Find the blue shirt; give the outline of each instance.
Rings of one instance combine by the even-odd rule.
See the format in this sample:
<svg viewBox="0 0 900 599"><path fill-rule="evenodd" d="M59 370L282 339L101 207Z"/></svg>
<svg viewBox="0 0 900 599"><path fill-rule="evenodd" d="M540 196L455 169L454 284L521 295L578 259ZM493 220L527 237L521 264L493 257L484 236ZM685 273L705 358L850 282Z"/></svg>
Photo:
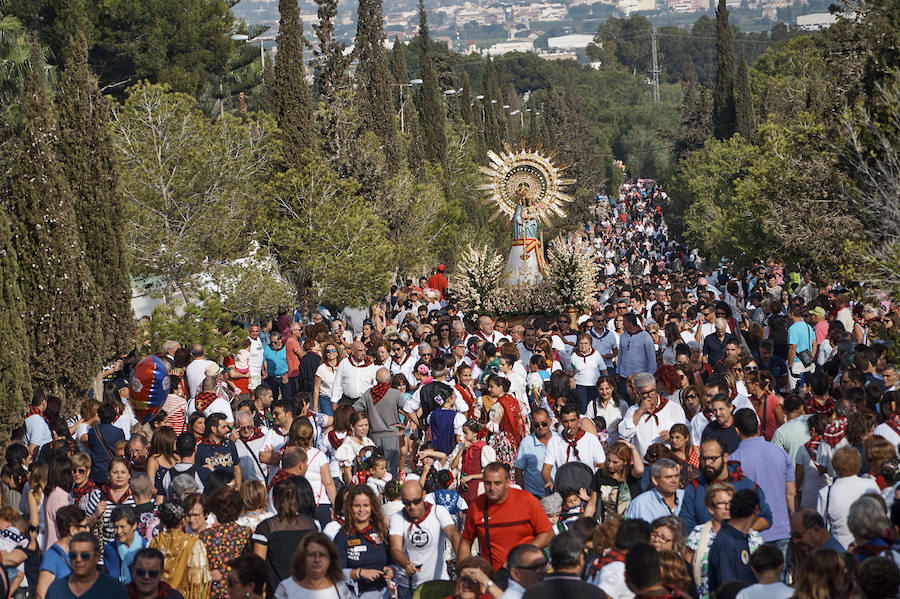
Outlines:
<svg viewBox="0 0 900 599"><path fill-rule="evenodd" d="M523 471L523 489L538 497L543 497L545 493L544 482L541 474L546 450L546 446L538 440L535 434L529 434L521 441L513 467ZM554 480L556 468L554 464L551 471L551 480Z"/></svg>
<svg viewBox="0 0 900 599"><path fill-rule="evenodd" d="M757 360L760 370L765 370L771 373L775 379L776 383L780 384L781 378L788 375L788 369L786 361L774 353L768 365L764 364L761 360Z"/></svg>
<svg viewBox="0 0 900 599"><path fill-rule="evenodd" d="M655 373L657 368L656 355L654 343L650 334L642 330L633 336L626 332L620 335L618 361L618 374L624 378L640 372Z"/></svg>
<svg viewBox="0 0 900 599"><path fill-rule="evenodd" d="M686 530L692 530L698 524L704 524L712 518L705 504L706 487L710 484L701 472L699 477L689 482L685 490L685 499L679 515L684 522ZM730 461L727 466L730 474L725 481L734 486L735 490L748 489L755 490L759 495L760 501L759 516L771 524L773 519L772 512L767 502L764 490L751 479L736 472L740 465Z"/></svg>
<svg viewBox="0 0 900 599"><path fill-rule="evenodd" d="M756 583L756 578L750 567L750 553L748 539L748 535L740 532L727 522L723 522L720 531L716 536L709 550L708 567L708 589L718 589L723 583L733 580L739 580L751 584Z"/></svg>
<svg viewBox="0 0 900 599"><path fill-rule="evenodd" d="M268 376L281 376L287 373L289 369L286 356L286 347L282 346L278 351L274 349L268 344L264 346L264 356Z"/></svg>
<svg viewBox="0 0 900 599"><path fill-rule="evenodd" d="M53 544L44 554L40 566L40 570L45 570L53 574L56 579L63 578L69 575L71 571L70 565L67 554L58 544Z"/></svg>
<svg viewBox="0 0 900 599"><path fill-rule="evenodd" d="M79 596L74 595L69 587L68 580L68 576L55 579L51 584L45 596L48 599L130 599L124 585L106 574L100 573L94 584L85 592Z"/></svg>
<svg viewBox="0 0 900 599"><path fill-rule="evenodd" d="M678 515L681 510L685 491L681 489L676 490L676 507L671 511L656 487L633 498L626 511L625 518L630 519L642 519L650 523L657 518L665 516Z"/></svg>
<svg viewBox="0 0 900 599"><path fill-rule="evenodd" d="M737 450L730 455L730 460L740 462L742 472L756 482L766 494L773 518L771 527L761 532L764 541L769 542L790 538L790 524L784 484L795 481L795 464L784 450L766 441L764 437L758 436L742 440Z"/></svg>
<svg viewBox="0 0 900 599"><path fill-rule="evenodd" d="M812 351L812 342L815 338L815 334L813 328L803 321L799 321L792 324L788 330L788 344L797 346L794 361L792 367L798 365L802 367L802 363L797 355L806 350Z"/></svg>
<svg viewBox="0 0 900 599"><path fill-rule="evenodd" d="M617 346L615 334L605 327L603 332L598 334L593 328L588 331L592 339L592 348L603 356L605 361L609 359L606 356L612 355Z"/></svg>

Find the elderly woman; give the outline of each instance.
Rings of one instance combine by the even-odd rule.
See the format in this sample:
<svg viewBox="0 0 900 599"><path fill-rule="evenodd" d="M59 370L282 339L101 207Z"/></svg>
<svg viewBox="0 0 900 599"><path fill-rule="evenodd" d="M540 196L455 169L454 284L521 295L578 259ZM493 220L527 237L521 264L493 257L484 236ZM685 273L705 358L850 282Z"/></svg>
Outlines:
<svg viewBox="0 0 900 599"><path fill-rule="evenodd" d="M159 509L161 523L164 530L151 540L148 546L161 552L164 557L164 566L163 581L178 591L187 599L203 599L207 596L209 583L207 553L204 545L196 535L184 532L186 513L180 502L170 502L162 505Z"/></svg>
<svg viewBox="0 0 900 599"><path fill-rule="evenodd" d="M250 529L239 525L234 521L240 516L243 503L239 492L227 485L218 489L211 494L209 501L218 523L206 529L198 535L206 547L209 564L211 584L210 597L214 599L224 599L228 597L227 578L227 562L238 557L244 550L252 535Z"/></svg>
<svg viewBox="0 0 900 599"><path fill-rule="evenodd" d="M665 516L655 519L651 524L650 544L654 546L660 553L661 559L664 552L677 563L668 563L665 569L671 576L670 582L693 597L698 595L696 585L689 573L691 569L691 563L683 558L685 547L685 533L683 521L675 516Z"/></svg>
<svg viewBox="0 0 900 599"><path fill-rule="evenodd" d="M817 505L816 509L825 521L834 537L845 547L849 547L854 539L847 525L847 518L852 504L860 497L870 492L877 495L881 492L875 480L859 476L862 462L859 452L853 447L841 447L834 454L832 458L832 466L838 478L831 485L821 489L818 494Z"/></svg>
<svg viewBox="0 0 900 599"><path fill-rule="evenodd" d="M728 483L715 483L707 487L705 497L705 504L711 514L711 520L703 524L699 524L692 530L687 539L683 555L687 561L691 562L693 578L697 586L697 591L699 599L709 599L711 590L708 585L708 562L709 552L716 535L720 529L722 522L730 518L730 503L735 491L734 486ZM759 532L751 530L748 537L748 542L751 553L764 542Z"/></svg>
<svg viewBox="0 0 900 599"><path fill-rule="evenodd" d="M891 524L886 514L884 499L879 495L866 494L855 501L850 507L847 519L847 525L854 538L854 542L850 548L851 552L860 563L871 557L885 554L891 558Z"/></svg>

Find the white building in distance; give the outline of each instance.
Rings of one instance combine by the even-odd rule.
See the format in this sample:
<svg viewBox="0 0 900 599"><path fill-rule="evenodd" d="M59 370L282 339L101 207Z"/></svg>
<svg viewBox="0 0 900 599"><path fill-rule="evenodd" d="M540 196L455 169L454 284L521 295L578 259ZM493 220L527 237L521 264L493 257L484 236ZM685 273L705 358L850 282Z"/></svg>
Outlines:
<svg viewBox="0 0 900 599"><path fill-rule="evenodd" d="M548 38L548 46L550 49L573 50L586 48L589 44L593 43L594 35L588 34L570 34L561 36L553 37Z"/></svg>

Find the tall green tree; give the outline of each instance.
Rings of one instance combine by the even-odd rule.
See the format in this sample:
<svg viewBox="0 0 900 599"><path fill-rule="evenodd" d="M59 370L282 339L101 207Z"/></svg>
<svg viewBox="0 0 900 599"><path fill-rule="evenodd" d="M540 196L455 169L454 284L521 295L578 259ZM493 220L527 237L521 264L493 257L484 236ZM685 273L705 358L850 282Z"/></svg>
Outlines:
<svg viewBox="0 0 900 599"><path fill-rule="evenodd" d="M7 174L11 219L21 284L25 321L28 325L31 371L34 382L46 390L68 397L77 397L86 392L104 357L96 351L100 346L98 308L93 277L86 263L75 214L75 202L56 153L55 143L59 135L56 120L48 101L38 42L33 41L25 109L27 118L16 159Z"/></svg>
<svg viewBox="0 0 900 599"><path fill-rule="evenodd" d="M98 90L96 80L90 72L87 61L87 44L83 33L79 32L73 37L56 99L60 135L57 149L64 173L72 192L77 223L85 251L85 259L96 284L100 323L103 345L97 349L101 356L109 357L126 348L133 325L129 269L121 220L126 208L120 190L109 117L109 106Z"/></svg>
<svg viewBox="0 0 900 599"><path fill-rule="evenodd" d="M352 57L345 55L346 44L338 40L335 34L334 21L337 14L338 0L316 0L318 23L313 25L319 43L314 52L314 90L316 98L327 103L334 101L337 91L347 86L347 72Z"/></svg>
<svg viewBox="0 0 900 599"><path fill-rule="evenodd" d="M474 123L473 108L473 98L469 76L467 72L462 72L462 83L460 97L460 119L466 124L471 125Z"/></svg>
<svg viewBox="0 0 900 599"><path fill-rule="evenodd" d="M0 370L0 388L4 389L4 401L0 403L0 446L5 446L10 440L11 431L19 425L32 394L29 343L26 327L26 309L19 283L20 272L7 216L8 205L0 199L0 333L6 341L0 346L0 364L4 365Z"/></svg>
<svg viewBox="0 0 900 599"><path fill-rule="evenodd" d="M419 109L420 125L424 134L424 154L426 159L434 163L444 165L446 158L446 137L444 129L445 119L442 91L438 83L437 76L432 60L431 51L431 42L427 24L427 17L423 0L419 0L419 23L418 42L420 49L420 59L421 71L420 76L423 80L422 88L419 93Z"/></svg>
<svg viewBox="0 0 900 599"><path fill-rule="evenodd" d="M358 60L358 66L356 72L357 99L360 105L362 127L373 132L378 136L390 165L396 166L397 147L395 116L393 108L393 79L387 67L387 58L384 45L385 38L381 0L360 0L358 6L357 32L354 51Z"/></svg>
<svg viewBox="0 0 900 599"><path fill-rule="evenodd" d="M700 84L693 62L689 58L684 67L684 78L682 85L681 124L676 133L674 145L674 156L677 162L681 162L692 152L701 148L710 134L710 116L707 89Z"/></svg>
<svg viewBox="0 0 900 599"><path fill-rule="evenodd" d="M307 43L304 36L299 7L296 0L279 0L279 9L281 16L277 41L278 52L275 60L274 79L270 94L271 99L270 110L277 120L281 133L284 161L286 166L296 168L300 166L298 161L308 149L314 147L315 139L315 129L313 116L312 95L306 79L303 53Z"/></svg>
<svg viewBox="0 0 900 599"><path fill-rule="evenodd" d="M716 82L713 99L713 121L714 133L717 139L728 139L735 133L737 125L737 117L735 105L734 82L734 73L735 65L733 35L729 20L729 15L726 5L726 0L719 0L716 16L716 45L717 61Z"/></svg>
<svg viewBox="0 0 900 599"><path fill-rule="evenodd" d="M743 53L743 51L740 55L734 79L735 97L735 106L737 121L737 132L747 139L752 141L756 135L756 123L752 93L750 82L749 69Z"/></svg>
<svg viewBox="0 0 900 599"><path fill-rule="evenodd" d="M501 147L501 137L496 116L497 113L495 108L499 103L499 99L495 96L496 92L496 86L494 82L495 72L492 59L489 56L486 60L482 80L483 95L482 104L484 116L484 135L487 148L495 151L499 151Z"/></svg>
<svg viewBox="0 0 900 599"><path fill-rule="evenodd" d="M409 80L409 76L407 70L404 47L398 36L396 35L390 57L389 66L390 71L395 83L399 84L407 84ZM404 87L402 89L403 93L393 94L395 110L399 112L404 99L409 97L409 89Z"/></svg>

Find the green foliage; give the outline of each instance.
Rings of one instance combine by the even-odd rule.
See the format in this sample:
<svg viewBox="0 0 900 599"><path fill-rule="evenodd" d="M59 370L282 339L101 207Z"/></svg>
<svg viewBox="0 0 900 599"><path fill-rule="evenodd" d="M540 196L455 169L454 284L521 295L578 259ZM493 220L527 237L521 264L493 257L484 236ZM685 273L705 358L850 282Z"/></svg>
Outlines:
<svg viewBox="0 0 900 599"><path fill-rule="evenodd" d="M73 195L75 216L85 252L85 260L96 285L102 347L96 348L100 356L110 356L126 350L134 319L131 307L131 287L121 218L125 208L120 189L109 118L109 106L97 89L97 83L88 69L86 39L79 32L72 41L56 102L59 113L59 136L57 152Z"/></svg>
<svg viewBox="0 0 900 599"><path fill-rule="evenodd" d="M422 89L419 93L418 100L419 123L424 137L423 149L425 158L436 164L444 164L446 157L445 117L444 113L443 96L432 61L430 50L430 39L423 0L419 0L419 25L418 44L421 49L420 60L421 68L420 77L423 81Z"/></svg>
<svg viewBox="0 0 900 599"><path fill-rule="evenodd" d="M717 65L715 88L713 96L713 127L716 138L721 140L730 138L737 129L737 117L735 105L734 78L735 61L734 54L733 33L728 21L728 11L726 7L726 0L720 0L716 13L716 43Z"/></svg>
<svg viewBox="0 0 900 599"><path fill-rule="evenodd" d="M277 258L285 274L298 283L299 290L310 299L340 305L365 305L382 298L388 290L391 276L391 244L387 238L387 228L370 207L358 197L358 184L352 179L340 177L323 162L306 154L301 161L301 169L276 174L264 188L271 210L259 225L262 238Z"/></svg>
<svg viewBox="0 0 900 599"><path fill-rule="evenodd" d="M207 263L243 256L247 250L252 231L252 217L265 198L262 188L279 156L276 125L264 112L257 115L258 120L245 122L229 114L210 124L191 96L171 92L159 85L142 84L130 89L126 104L114 112L115 143L121 170L120 187L125 200L127 223L126 237L135 275L149 279L169 295L177 290L186 295L194 285L194 275L204 271Z"/></svg>
<svg viewBox="0 0 900 599"><path fill-rule="evenodd" d="M358 7L357 33L354 50L358 63L355 78L355 84L367 92L356 95L360 105L361 120L363 128L374 132L378 137L389 164L392 168L397 165L398 148L397 144L395 118L393 107L393 81L387 67L387 59L384 46L385 39L381 0L360 0Z"/></svg>
<svg viewBox="0 0 900 599"><path fill-rule="evenodd" d="M156 306L148 321L143 323L140 333L139 351L141 355L158 352L166 340L175 340L188 347L197 343L202 344L209 358L219 362L234 350L238 341L246 338L246 331L233 323L233 315L227 311L217 296L207 292L201 292L191 301Z"/></svg>
<svg viewBox="0 0 900 599"><path fill-rule="evenodd" d="M710 106L708 89L700 84L692 61L688 60L684 67L685 77L682 83L681 124L676 133L673 151L676 161L681 162L692 152L702 147L705 141L711 135L710 120Z"/></svg>
<svg viewBox="0 0 900 599"><path fill-rule="evenodd" d="M0 404L0 446L4 446L9 442L12 430L19 426L32 394L31 382L29 340L26 328L26 313L24 299L19 284L20 273L7 216L8 205L0 200L0 333L5 341L0 347L0 364L4 365L0 370L0 386L4 391L4 400Z"/></svg>
<svg viewBox="0 0 900 599"><path fill-rule="evenodd" d="M337 14L337 0L316 0L318 21L313 27L319 42L318 46L314 51L314 67L315 71L314 90L316 98L327 103L333 101L337 96L339 91L345 88L348 84L347 71L350 64L351 57L344 54L347 45L337 40L334 28L334 19Z"/></svg>
<svg viewBox="0 0 900 599"><path fill-rule="evenodd" d="M67 397L77 397L89 388L91 378L99 368L101 360L109 357L100 355L98 307L93 278L84 258L84 248L78 234L74 199L57 156L55 145L58 138L56 119L47 100L38 44L33 41L25 107L27 118L15 161L7 172L4 196L10 198L8 207L19 271L25 321L28 327L31 373L35 383L48 391Z"/></svg>
<svg viewBox="0 0 900 599"><path fill-rule="evenodd" d="M750 87L750 83L748 66L743 54L741 53L738 63L734 79L735 108L737 120L737 133L741 134L746 140L753 140L756 135L756 128L752 92Z"/></svg>
<svg viewBox="0 0 900 599"><path fill-rule="evenodd" d="M241 316L245 321L277 313L281 310L288 309L296 305L296 288L280 276L277 265L264 249L257 249L250 257L213 266L210 275L219 293L224 309L233 314Z"/></svg>

